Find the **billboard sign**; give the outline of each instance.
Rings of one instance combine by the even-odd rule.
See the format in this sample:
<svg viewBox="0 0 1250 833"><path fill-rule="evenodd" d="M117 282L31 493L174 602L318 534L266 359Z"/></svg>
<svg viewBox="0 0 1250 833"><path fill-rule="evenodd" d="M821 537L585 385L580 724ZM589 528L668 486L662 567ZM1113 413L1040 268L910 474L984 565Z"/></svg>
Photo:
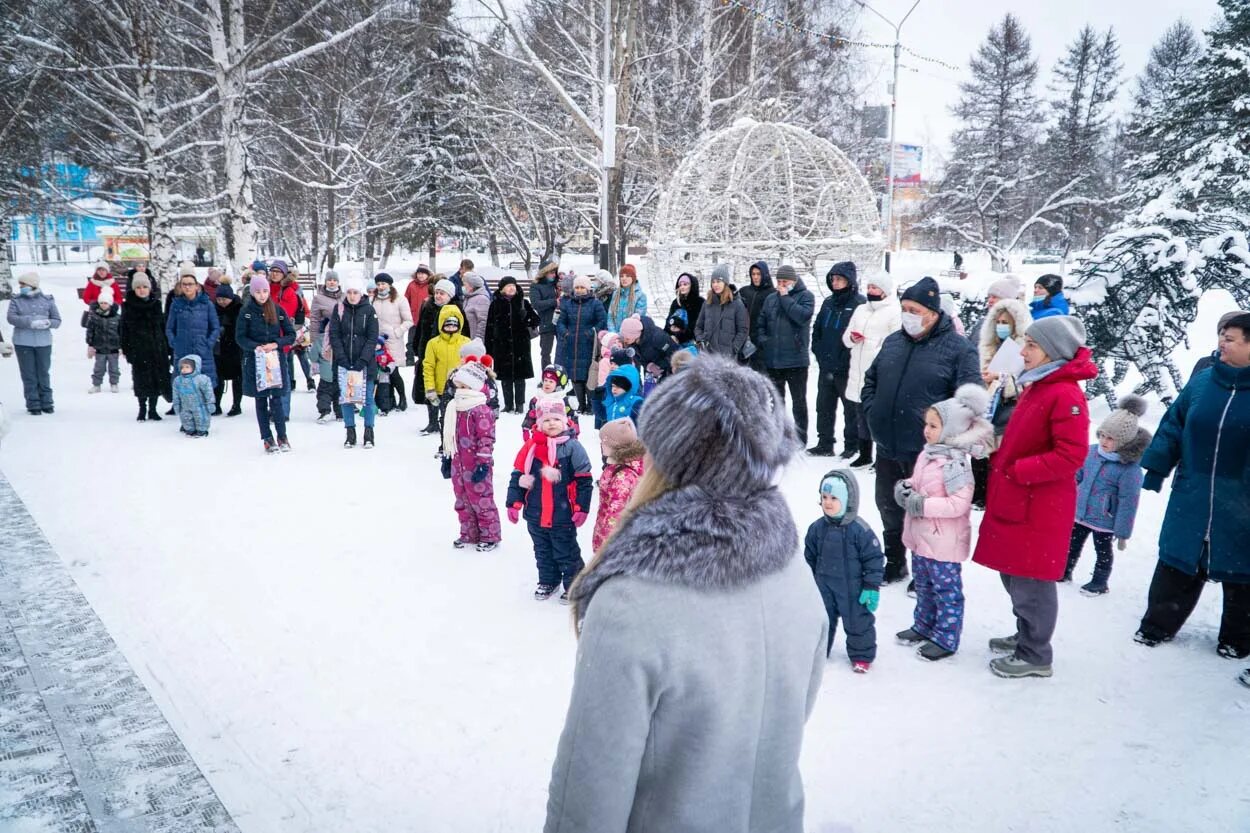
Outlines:
<svg viewBox="0 0 1250 833"><path fill-rule="evenodd" d="M895 186L909 186L918 187L921 183L921 176L923 156L923 146L917 145L899 144L895 146L894 157L895 174L894 179Z"/></svg>

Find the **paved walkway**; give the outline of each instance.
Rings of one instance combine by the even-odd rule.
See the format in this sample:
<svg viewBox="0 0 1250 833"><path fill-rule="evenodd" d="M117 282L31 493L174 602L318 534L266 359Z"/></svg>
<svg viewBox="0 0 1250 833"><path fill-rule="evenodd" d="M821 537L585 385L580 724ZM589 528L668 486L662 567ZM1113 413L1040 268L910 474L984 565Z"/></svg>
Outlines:
<svg viewBox="0 0 1250 833"><path fill-rule="evenodd" d="M238 828L127 662L7 480L0 473L0 831L51 833L239 833Z"/></svg>

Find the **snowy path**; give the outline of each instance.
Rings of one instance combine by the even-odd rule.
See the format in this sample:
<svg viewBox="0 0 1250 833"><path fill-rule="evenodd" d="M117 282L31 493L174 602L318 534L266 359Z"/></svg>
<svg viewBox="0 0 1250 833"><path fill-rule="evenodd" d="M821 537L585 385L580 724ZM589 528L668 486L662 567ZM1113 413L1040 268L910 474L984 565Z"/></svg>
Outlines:
<svg viewBox="0 0 1250 833"><path fill-rule="evenodd" d="M129 394L87 396L88 373L72 290L56 289L67 318L54 358L57 415L30 419L22 411L0 454L1 466L244 833L429 830L446 833L538 830L543 817L546 785L570 686L575 645L565 607L530 600L534 574L528 539L521 528L507 526L504 548L492 554L452 551L456 528L451 495L432 460L435 440L416 436L425 415L414 411L379 421L377 450L344 452L340 429L314 425L312 396L294 394L293 454L270 460L261 455L253 416L215 420L209 440L182 439L174 421L138 425ZM910 623L911 604L899 586L883 592L879 659L868 677L851 675L839 637L806 738L803 762L812 832L1133 830L1134 833L1250 828L1244 740L1250 732L1250 694L1233 681L1241 666L1214 655L1220 588L1210 584L1189 625L1174 643L1150 651L1130 642L1145 599L1165 499L1147 494L1129 551L1119 555L1110 596L1089 600L1063 585L1053 680L1000 681L986 671L986 638L1011 632L1010 606L996 575L974 565L966 568L967 623L960 655L938 666L924 664L887 638ZM815 486L827 462L803 459L786 472L784 488L801 528L817 516ZM519 441L519 417L501 419L495 482L500 491ZM0 400L21 411L16 364L0 363ZM1078 570L1083 577L1092 567L1092 547ZM861 494L872 494L869 476L860 474ZM861 513L878 526L874 506Z"/></svg>

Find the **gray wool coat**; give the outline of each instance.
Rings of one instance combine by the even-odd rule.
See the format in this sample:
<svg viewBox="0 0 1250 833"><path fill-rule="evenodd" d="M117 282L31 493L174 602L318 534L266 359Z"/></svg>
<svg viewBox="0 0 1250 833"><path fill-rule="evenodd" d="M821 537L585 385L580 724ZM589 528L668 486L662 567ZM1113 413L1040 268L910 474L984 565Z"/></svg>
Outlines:
<svg viewBox="0 0 1250 833"><path fill-rule="evenodd" d="M581 632L572 697L551 780L545 833L803 833L804 794L798 764L804 726L818 691L824 667L827 619L809 570L797 553L798 537L789 509L775 488L730 499L692 486L666 493L628 517L572 591Z"/></svg>

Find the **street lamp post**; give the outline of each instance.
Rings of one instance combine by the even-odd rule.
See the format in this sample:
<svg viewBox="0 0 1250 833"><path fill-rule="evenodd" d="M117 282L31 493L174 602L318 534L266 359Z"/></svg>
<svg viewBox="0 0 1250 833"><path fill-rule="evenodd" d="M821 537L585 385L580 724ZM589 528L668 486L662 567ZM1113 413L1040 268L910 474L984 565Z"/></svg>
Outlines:
<svg viewBox="0 0 1250 833"><path fill-rule="evenodd" d="M612 0L604 0L603 35L602 153L600 191L600 238L599 267L611 271L610 192L610 173L615 164L616 100L616 88L612 81Z"/></svg>

